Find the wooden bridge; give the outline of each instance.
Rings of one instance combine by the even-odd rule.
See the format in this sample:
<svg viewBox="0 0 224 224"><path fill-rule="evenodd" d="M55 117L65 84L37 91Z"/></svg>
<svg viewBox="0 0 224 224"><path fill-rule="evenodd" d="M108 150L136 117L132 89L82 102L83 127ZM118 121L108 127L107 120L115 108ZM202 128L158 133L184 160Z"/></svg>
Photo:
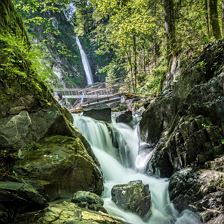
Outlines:
<svg viewBox="0 0 224 224"><path fill-rule="evenodd" d="M72 99L76 100L75 104L72 106L77 107L77 106L81 107L87 107L91 105L93 105L105 103L105 104L114 102L119 101L121 101L121 96L122 98L123 93L119 92L120 85L119 83L115 85L112 86L105 83L100 83L100 84L85 88L70 88L56 89L54 90L56 98L60 99L64 99L67 101L68 99Z"/></svg>

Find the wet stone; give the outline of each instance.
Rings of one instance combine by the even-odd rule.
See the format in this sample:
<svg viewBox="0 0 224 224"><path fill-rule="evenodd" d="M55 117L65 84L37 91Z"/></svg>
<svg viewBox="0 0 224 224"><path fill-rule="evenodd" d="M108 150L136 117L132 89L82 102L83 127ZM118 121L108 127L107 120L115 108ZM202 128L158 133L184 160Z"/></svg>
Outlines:
<svg viewBox="0 0 224 224"><path fill-rule="evenodd" d="M149 187L148 185L145 185L139 180L135 181L132 181L127 184L126 184L117 185L113 186L111 193L112 195L112 201L114 201L116 205L120 207L125 210L138 214L140 217L144 218L148 218L151 214L151 209L150 211L151 203L151 196L150 192Z"/></svg>

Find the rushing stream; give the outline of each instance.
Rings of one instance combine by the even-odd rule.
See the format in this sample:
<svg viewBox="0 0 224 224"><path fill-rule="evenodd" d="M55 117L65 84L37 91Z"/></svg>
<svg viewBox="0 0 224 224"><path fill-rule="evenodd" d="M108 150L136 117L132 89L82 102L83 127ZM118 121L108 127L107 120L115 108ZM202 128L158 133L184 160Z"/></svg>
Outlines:
<svg viewBox="0 0 224 224"><path fill-rule="evenodd" d="M168 180L147 176L137 171L143 171L143 170L150 157L150 153L146 155L138 155L140 141L138 137L137 128L133 129L124 124L118 123L113 123L109 126L102 122L86 117L79 115L74 115L74 121L75 125L89 142L95 155L99 160L104 177L104 191L103 196L104 202L104 206L110 214L120 217L129 223L134 224L174 224L199 224L200 222L195 214L187 210L180 214L175 210L169 199L168 188ZM144 184L148 184L151 192L152 204L151 210L152 214L149 220L144 222L139 216L121 209L114 204L111 199L111 190L114 185L119 184L125 184L133 180L142 180ZM114 140L116 143L116 148L114 145Z"/></svg>

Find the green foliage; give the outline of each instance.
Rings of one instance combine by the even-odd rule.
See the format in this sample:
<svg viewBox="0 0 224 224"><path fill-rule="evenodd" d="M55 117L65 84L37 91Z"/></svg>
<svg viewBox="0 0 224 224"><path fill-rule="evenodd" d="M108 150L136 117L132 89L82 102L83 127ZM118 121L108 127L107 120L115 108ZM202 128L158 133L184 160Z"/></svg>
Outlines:
<svg viewBox="0 0 224 224"><path fill-rule="evenodd" d="M1 63L0 71L4 72L4 74L11 74L10 78L15 78L19 76L23 78L27 78L28 76L33 74L34 72L38 75L38 79L42 81L46 81L49 77L50 74L51 76L51 70L49 66L45 63L44 63L46 56L47 55L44 55L43 51L36 46L28 47L27 43L22 41L15 37L14 36L5 34L5 35L1 34L0 37L0 44L2 47L2 55L6 56L6 57L2 64Z"/></svg>
<svg viewBox="0 0 224 224"><path fill-rule="evenodd" d="M60 1L58 0L55 1L51 0L15 0L15 5L17 10L22 17L24 21L30 37L31 42L36 43L35 46L43 51L46 56L42 62L50 68L54 68L54 66L59 66L65 79L64 80L68 87L83 86L85 78L81 60L79 53L78 48L75 43L74 36L74 31L73 27L70 22L66 20L64 14L67 9L68 5L71 1L67 0ZM52 76L51 81L57 88L60 84L56 76Z"/></svg>
<svg viewBox="0 0 224 224"><path fill-rule="evenodd" d="M221 139L221 144L224 145L224 139Z"/></svg>
<svg viewBox="0 0 224 224"><path fill-rule="evenodd" d="M159 92L161 88L161 83L169 69L168 62L161 64L160 61L167 60L167 48L168 48L166 39L167 33L167 27L164 27L165 18L164 15L164 1L132 0L91 0L93 11L93 23L95 26L93 32L95 37L94 41L98 43L98 48L97 53L102 55L106 52L114 52L115 57L111 63L101 70L106 72L109 79L116 77L116 68L121 67L124 69L126 78L124 79L132 81L133 90L143 92L153 93L154 94ZM173 18L175 29L175 42L174 49L171 49L171 53L181 55L182 58L187 57L188 59L194 56L193 52L197 52L201 50L203 45L213 39L208 30L210 28L206 21L206 17L208 13L203 0L197 1L185 0L187 1L180 1L172 0L174 11ZM78 15L82 27L85 26L85 20ZM221 1L218 1L219 13L221 13Z"/></svg>
<svg viewBox="0 0 224 224"><path fill-rule="evenodd" d="M195 1L189 0L182 1L174 0L169 0L173 5L173 11L170 15L174 24L173 43L169 42L170 35L166 19L167 15L165 4L168 1L150 0L74 0L76 7L76 12L74 20L74 29L76 34L80 36L85 50L88 51L88 56L93 62L94 72L100 77L107 76L106 80L110 82L120 77L124 79L132 90L132 91L149 94L158 94L161 89L163 81L170 70L172 57L180 57L182 63L194 57L193 52L199 52L203 45L214 39L211 30L208 5L206 5L204 0ZM66 6L71 1L67 0L14 0L17 8L24 18L26 23L29 28L37 27L44 30L43 32L45 41L53 46L50 51L56 52L61 56L67 58L71 63L73 59L79 62L78 52L71 51L65 43L57 41L62 39L67 29L61 30L55 29L52 25L54 16L58 13L62 13ZM222 1L218 0L219 22L221 22L221 5ZM198 64L198 69L203 69L204 64ZM76 57L72 56L76 53ZM70 85L70 81L66 79ZM72 36L72 33L67 34Z"/></svg>
<svg viewBox="0 0 224 224"><path fill-rule="evenodd" d="M197 70L202 71L205 69L206 63L203 61L201 61L197 63L196 68Z"/></svg>
<svg viewBox="0 0 224 224"><path fill-rule="evenodd" d="M148 95L154 95L152 96L158 95L162 88L162 82L167 71L167 66L163 64L160 64L162 65L156 67L152 72L152 73L145 77L144 84L145 85L140 85L138 92L142 94L147 96Z"/></svg>

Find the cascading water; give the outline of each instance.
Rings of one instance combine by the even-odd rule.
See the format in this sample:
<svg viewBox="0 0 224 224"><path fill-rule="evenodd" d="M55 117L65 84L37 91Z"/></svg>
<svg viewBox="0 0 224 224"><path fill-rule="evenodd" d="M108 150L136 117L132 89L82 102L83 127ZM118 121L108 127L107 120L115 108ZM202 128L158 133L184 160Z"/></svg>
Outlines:
<svg viewBox="0 0 224 224"><path fill-rule="evenodd" d="M86 54L78 37L77 35L76 38L76 43L79 49L82 63L83 65L84 70L87 82L88 85L92 85L94 81L93 82L93 77L91 67L88 58ZM67 21L71 22L72 19L76 11L76 7L74 3L72 1L68 6L66 10L64 10L65 18L66 16ZM88 5L88 2L87 3Z"/></svg>
<svg viewBox="0 0 224 224"><path fill-rule="evenodd" d="M199 224L200 222L197 216L193 213L189 211L185 211L180 215L174 208L170 202L168 191L168 180L147 176L136 171L144 167L148 160L140 154L138 154L139 148L139 142L137 130L133 130L128 126L124 124L113 124L109 125L99 121L94 120L90 118L79 115L74 115L74 123L75 125L89 142L95 155L99 160L105 181L104 186L105 189L103 194L104 206L110 214L121 217L127 222L133 224ZM133 180L142 180L144 184L148 184L151 192L152 206L151 208L152 214L149 220L145 222L138 216L132 213L122 210L113 203L111 199L111 190L114 185L127 183ZM116 148L113 141L117 142ZM114 136L111 132L117 133ZM149 155L152 151L150 149Z"/></svg>
<svg viewBox="0 0 224 224"><path fill-rule="evenodd" d="M81 58L85 73L87 81L88 86L89 85L92 85L93 83L93 77L91 69L89 62L89 61L85 52L78 37L76 35L76 42L78 46L80 52Z"/></svg>

